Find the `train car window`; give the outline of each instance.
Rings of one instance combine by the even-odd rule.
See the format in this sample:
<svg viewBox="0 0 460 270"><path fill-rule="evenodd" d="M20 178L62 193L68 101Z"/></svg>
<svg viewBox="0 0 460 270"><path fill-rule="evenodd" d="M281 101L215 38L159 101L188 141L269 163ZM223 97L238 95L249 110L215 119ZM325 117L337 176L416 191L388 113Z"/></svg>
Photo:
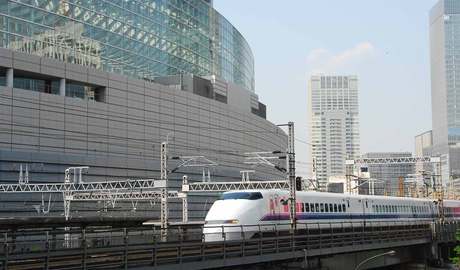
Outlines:
<svg viewBox="0 0 460 270"><path fill-rule="evenodd" d="M325 205L325 212L329 212L329 207L327 203Z"/></svg>
<svg viewBox="0 0 460 270"><path fill-rule="evenodd" d="M303 203L301 203L301 212L305 212L305 204Z"/></svg>
<svg viewBox="0 0 460 270"><path fill-rule="evenodd" d="M305 212L310 212L310 210L309 203L305 203Z"/></svg>
<svg viewBox="0 0 460 270"><path fill-rule="evenodd" d="M340 203L338 206L338 212L342 212L342 208Z"/></svg>
<svg viewBox="0 0 460 270"><path fill-rule="evenodd" d="M259 192L233 192L229 193L226 193L222 194L219 200L235 200L239 199L250 200L256 200L263 199L263 197L261 193Z"/></svg>
<svg viewBox="0 0 460 270"><path fill-rule="evenodd" d="M320 203L320 212L324 212L324 204L322 203Z"/></svg>
<svg viewBox="0 0 460 270"><path fill-rule="evenodd" d="M334 212L338 212L337 204L334 204Z"/></svg>
<svg viewBox="0 0 460 270"><path fill-rule="evenodd" d="M310 206L311 212L315 212L315 208L313 203L310 203Z"/></svg>
<svg viewBox="0 0 460 270"><path fill-rule="evenodd" d="M333 212L333 204L329 204L330 213L331 212Z"/></svg>
<svg viewBox="0 0 460 270"><path fill-rule="evenodd" d="M344 212L346 212L346 208L345 204L342 204L343 213Z"/></svg>
<svg viewBox="0 0 460 270"><path fill-rule="evenodd" d="M366 199L365 203L367 209L368 207L368 201Z"/></svg>
<svg viewBox="0 0 460 270"><path fill-rule="evenodd" d="M315 203L315 207L316 211L315 209L316 212L320 212L319 209L319 204L317 203Z"/></svg>

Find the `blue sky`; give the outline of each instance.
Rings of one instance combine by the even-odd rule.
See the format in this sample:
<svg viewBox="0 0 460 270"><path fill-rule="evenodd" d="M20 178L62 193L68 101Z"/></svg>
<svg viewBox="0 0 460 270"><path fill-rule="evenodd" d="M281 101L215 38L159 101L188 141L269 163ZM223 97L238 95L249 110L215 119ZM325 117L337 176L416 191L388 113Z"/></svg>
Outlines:
<svg viewBox="0 0 460 270"><path fill-rule="evenodd" d="M307 97L307 84L310 74L318 72L347 75L354 74L359 76L361 152L382 151L414 151L414 136L431 128L431 98L429 52L429 11L436 1L432 0L290 0L283 1L264 0L214 0L214 7L240 30L250 44L255 57L256 81L256 91L268 108L268 119L275 123L285 123L293 120L296 125L296 137L302 140L308 140ZM306 163L310 160L308 146L299 142L296 145L297 159ZM299 168L300 174L306 174L308 167Z"/></svg>

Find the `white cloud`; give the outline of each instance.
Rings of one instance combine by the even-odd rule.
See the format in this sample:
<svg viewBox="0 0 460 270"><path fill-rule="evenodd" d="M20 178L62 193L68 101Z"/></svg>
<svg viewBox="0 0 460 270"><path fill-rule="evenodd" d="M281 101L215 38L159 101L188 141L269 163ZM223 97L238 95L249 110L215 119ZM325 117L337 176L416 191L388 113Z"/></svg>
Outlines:
<svg viewBox="0 0 460 270"><path fill-rule="evenodd" d="M357 72L353 69L355 69L356 65L365 60L374 54L376 50L372 43L368 42L361 42L356 45L352 48L350 48L335 54L324 48L315 49L310 52L307 57L307 62L310 73L316 74L319 73L335 73L344 71L348 73L353 72Z"/></svg>

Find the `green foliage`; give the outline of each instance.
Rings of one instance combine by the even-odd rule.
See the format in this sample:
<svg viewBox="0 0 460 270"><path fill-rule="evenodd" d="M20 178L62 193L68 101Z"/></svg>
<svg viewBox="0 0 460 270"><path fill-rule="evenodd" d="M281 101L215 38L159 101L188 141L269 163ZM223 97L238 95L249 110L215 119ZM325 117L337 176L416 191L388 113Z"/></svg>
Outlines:
<svg viewBox="0 0 460 270"><path fill-rule="evenodd" d="M460 266L460 245L457 245L454 249L455 256L450 258L449 258L451 262L458 266ZM457 230L456 237L457 241L460 241L460 232L458 231Z"/></svg>

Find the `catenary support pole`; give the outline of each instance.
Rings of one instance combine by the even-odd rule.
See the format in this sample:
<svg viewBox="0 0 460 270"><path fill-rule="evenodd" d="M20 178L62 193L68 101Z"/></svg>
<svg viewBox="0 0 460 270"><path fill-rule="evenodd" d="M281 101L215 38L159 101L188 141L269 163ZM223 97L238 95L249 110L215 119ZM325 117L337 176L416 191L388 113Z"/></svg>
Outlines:
<svg viewBox="0 0 460 270"><path fill-rule="evenodd" d="M161 233L161 240L164 241L167 239L168 219L168 203L167 198L168 200L167 183L168 178L167 163L167 148L168 142L163 142L161 145L161 158L160 156L161 164L161 180L165 180L166 182L165 187L161 188L161 203L160 207L161 207L160 211Z"/></svg>
<svg viewBox="0 0 460 270"><path fill-rule="evenodd" d="M294 133L294 123L289 121L288 126L288 172L290 187L290 214L291 228L294 229L296 228L296 184L295 163L295 151L294 144L295 140Z"/></svg>

